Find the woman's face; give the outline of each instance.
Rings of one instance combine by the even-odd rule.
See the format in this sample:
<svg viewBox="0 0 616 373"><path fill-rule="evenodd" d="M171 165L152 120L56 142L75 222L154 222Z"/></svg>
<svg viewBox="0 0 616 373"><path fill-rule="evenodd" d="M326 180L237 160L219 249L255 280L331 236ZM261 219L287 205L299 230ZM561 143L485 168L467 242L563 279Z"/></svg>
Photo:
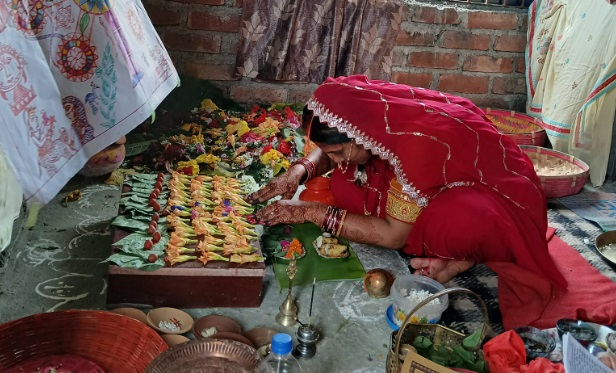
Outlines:
<svg viewBox="0 0 616 373"><path fill-rule="evenodd" d="M333 145L320 143L315 143L322 151L326 153L331 160L337 164L349 162L351 164L364 164L368 162L372 156L372 155L369 151L364 149L361 145L356 144L354 140L346 143Z"/></svg>

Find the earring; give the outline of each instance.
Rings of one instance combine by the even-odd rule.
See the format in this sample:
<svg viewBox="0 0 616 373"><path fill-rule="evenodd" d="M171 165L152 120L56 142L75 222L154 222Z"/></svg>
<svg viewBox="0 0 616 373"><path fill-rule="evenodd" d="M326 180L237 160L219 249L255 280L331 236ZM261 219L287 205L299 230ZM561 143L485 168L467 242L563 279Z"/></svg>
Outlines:
<svg viewBox="0 0 616 373"><path fill-rule="evenodd" d="M349 148L349 152L347 157L346 164L343 168L342 163L342 162L338 164L338 167L344 175L347 171L350 163L351 153L353 147L353 143L351 143L351 145Z"/></svg>

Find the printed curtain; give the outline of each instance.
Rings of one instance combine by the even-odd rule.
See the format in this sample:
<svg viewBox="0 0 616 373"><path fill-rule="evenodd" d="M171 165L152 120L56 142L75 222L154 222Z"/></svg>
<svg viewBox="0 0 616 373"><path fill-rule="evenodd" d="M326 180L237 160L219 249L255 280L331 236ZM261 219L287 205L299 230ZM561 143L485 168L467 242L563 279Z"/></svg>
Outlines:
<svg viewBox="0 0 616 373"><path fill-rule="evenodd" d="M597 187L603 184L607 170L616 105L616 29L613 24L616 19L616 5L611 5L604 0L536 0L529 9L529 24L527 54L528 113L543 120L546 125L546 131L554 149L576 156L590 165L590 182Z"/></svg>
<svg viewBox="0 0 616 373"><path fill-rule="evenodd" d="M266 81L287 81L321 83L329 76L364 74L374 79L389 80L392 66L392 52L401 22L409 8L401 1L393 0L325 0L315 1L293 0L245 0L240 38L240 46L236 61L236 76L256 78Z"/></svg>
<svg viewBox="0 0 616 373"><path fill-rule="evenodd" d="M179 78L169 57L139 0L0 0L0 143L13 167L28 200L46 203L77 173L90 157L117 140L150 116L156 107L179 83Z"/></svg>

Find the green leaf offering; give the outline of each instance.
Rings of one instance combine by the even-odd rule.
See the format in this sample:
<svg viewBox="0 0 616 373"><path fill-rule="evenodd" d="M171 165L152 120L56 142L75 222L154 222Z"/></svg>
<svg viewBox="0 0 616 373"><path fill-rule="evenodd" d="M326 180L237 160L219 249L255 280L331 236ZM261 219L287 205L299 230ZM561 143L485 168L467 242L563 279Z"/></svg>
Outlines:
<svg viewBox="0 0 616 373"><path fill-rule="evenodd" d="M112 255L101 263L112 262L119 266L123 268L133 269L137 269L145 271L154 271L163 267L164 265L164 259L160 255L156 262L152 263L137 256L129 255L122 253L117 253Z"/></svg>
<svg viewBox="0 0 616 373"><path fill-rule="evenodd" d="M151 236L147 234L136 232L138 233L132 233L113 244L115 246L122 246L139 247L143 248L143 244L144 244L146 240L151 239Z"/></svg>
<svg viewBox="0 0 616 373"><path fill-rule="evenodd" d="M123 215L119 215L111 224L112 225L133 230L134 231L147 232L148 228L149 228L149 224L143 221L129 218Z"/></svg>
<svg viewBox="0 0 616 373"><path fill-rule="evenodd" d="M472 350L477 349L480 345L482 340L481 335L482 337L482 333L481 330L479 330L474 332L465 338L464 338L462 342L462 346L466 349Z"/></svg>
<svg viewBox="0 0 616 373"><path fill-rule="evenodd" d="M149 174L139 173L140 174L136 174L130 175L130 178L134 180L138 180L153 181L152 185L155 182L158 176L157 174L153 173Z"/></svg>
<svg viewBox="0 0 616 373"><path fill-rule="evenodd" d="M417 336L413 342L413 346L417 349L419 350L421 349L426 350L431 347L433 345L432 341L428 338L424 336Z"/></svg>

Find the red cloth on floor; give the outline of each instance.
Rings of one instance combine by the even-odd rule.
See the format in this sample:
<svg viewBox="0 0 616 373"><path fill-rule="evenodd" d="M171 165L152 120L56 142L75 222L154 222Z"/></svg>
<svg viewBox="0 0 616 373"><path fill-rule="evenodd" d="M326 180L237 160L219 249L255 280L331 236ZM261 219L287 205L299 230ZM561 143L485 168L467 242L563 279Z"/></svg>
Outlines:
<svg viewBox="0 0 616 373"><path fill-rule="evenodd" d="M555 327L556 321L561 318L574 318L609 325L616 323L616 284L593 267L573 248L554 235L554 229L550 228L547 233L549 251L555 263L569 284L567 291L554 291L543 278L520 268L511 263L488 263L489 267L499 274L499 301L505 329L509 329L519 326L530 325L542 329Z"/></svg>
<svg viewBox="0 0 616 373"><path fill-rule="evenodd" d="M488 364L491 373L565 373L563 364L555 364L544 358L539 358L532 360L527 366L526 361L526 353L523 340L513 331L508 331L497 336L485 344L483 348L485 359Z"/></svg>

